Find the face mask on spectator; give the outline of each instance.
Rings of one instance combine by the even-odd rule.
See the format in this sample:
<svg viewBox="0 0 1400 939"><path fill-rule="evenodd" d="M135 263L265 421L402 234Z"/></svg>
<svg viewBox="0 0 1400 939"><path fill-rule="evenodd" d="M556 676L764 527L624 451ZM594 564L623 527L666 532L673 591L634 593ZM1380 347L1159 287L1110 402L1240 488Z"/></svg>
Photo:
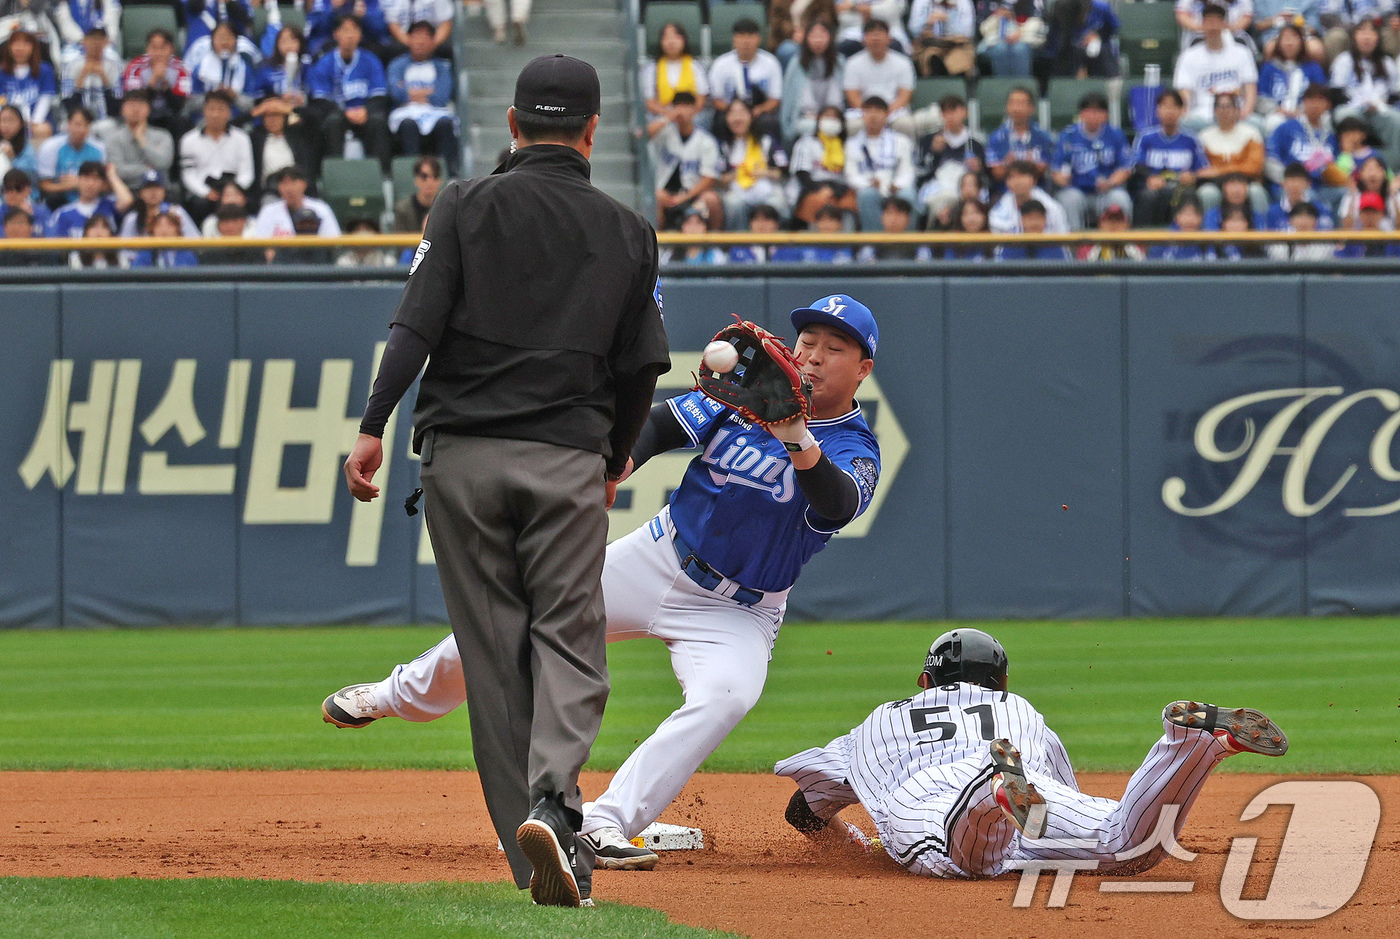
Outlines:
<svg viewBox="0 0 1400 939"><path fill-rule="evenodd" d="M818 120L818 129L820 134L830 137L838 137L842 128L842 123L840 119L833 117L825 117Z"/></svg>

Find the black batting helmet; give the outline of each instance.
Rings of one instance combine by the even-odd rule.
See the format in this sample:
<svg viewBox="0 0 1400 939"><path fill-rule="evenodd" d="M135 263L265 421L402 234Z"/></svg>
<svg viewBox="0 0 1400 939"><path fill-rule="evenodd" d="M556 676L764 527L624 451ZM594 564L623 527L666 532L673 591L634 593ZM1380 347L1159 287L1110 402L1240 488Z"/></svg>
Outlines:
<svg viewBox="0 0 1400 939"><path fill-rule="evenodd" d="M934 687L960 682L969 682L997 691L1005 691L1007 687L1008 658L1001 644L992 636L980 630L969 628L958 628L940 635L930 647L922 674L929 677L929 686Z"/></svg>

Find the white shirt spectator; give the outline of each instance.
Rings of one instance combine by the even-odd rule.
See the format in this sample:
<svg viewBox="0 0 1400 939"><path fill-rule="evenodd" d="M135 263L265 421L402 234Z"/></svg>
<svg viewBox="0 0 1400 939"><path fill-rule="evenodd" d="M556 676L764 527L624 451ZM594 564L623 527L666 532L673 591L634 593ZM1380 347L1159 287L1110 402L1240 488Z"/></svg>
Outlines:
<svg viewBox="0 0 1400 939"><path fill-rule="evenodd" d="M1244 30L1241 24L1245 17L1253 17L1253 0L1208 0L1226 8L1226 28L1232 33L1242 35ZM1187 13L1199 20L1207 0L1176 0L1174 10L1178 13ZM1197 31L1182 29L1180 35L1181 49L1185 49L1203 38L1203 34Z"/></svg>
<svg viewBox="0 0 1400 939"><path fill-rule="evenodd" d="M381 7L387 24L396 24L406 33L412 24L419 21L425 21L436 27L446 21L452 21L454 16L454 8L452 0L383 0Z"/></svg>
<svg viewBox="0 0 1400 939"><path fill-rule="evenodd" d="M287 203L283 200L279 199L264 206L258 214L254 230L254 237L279 237L292 236L297 235ZM321 221L317 234L324 237L340 236L341 230L334 214L328 204L318 199L307 197L303 201L303 208L316 214Z"/></svg>
<svg viewBox="0 0 1400 939"><path fill-rule="evenodd" d="M715 137L697 126L688 138L683 139L676 124L671 123L661 130L652 142L654 164L656 168L655 188L665 189L672 177L679 171L680 192L689 192L702 178L717 179L720 175L720 149Z"/></svg>
<svg viewBox="0 0 1400 939"><path fill-rule="evenodd" d="M1211 51L1204 41L1182 52L1177 61L1173 82L1174 88L1190 92L1189 115L1213 123L1215 93L1238 91L1247 84L1258 84L1258 74L1253 56L1248 49L1228 36L1222 36L1223 44L1219 51Z"/></svg>
<svg viewBox="0 0 1400 939"><path fill-rule="evenodd" d="M1386 71L1386 75L1376 76L1373 62L1363 62L1361 78L1357 78L1353 56L1349 50L1339 53L1331 67L1330 82L1333 87L1344 90L1347 94L1346 106L1361 109L1372 107L1386 110L1388 96L1396 87L1397 71L1394 60L1387 56L1382 59Z"/></svg>
<svg viewBox="0 0 1400 939"><path fill-rule="evenodd" d="M753 89L761 91L763 100L781 100L783 79L781 66L776 56L760 48L751 62L743 63L733 49L715 59L710 71L709 82L713 95L720 101L729 102L738 98L753 103Z"/></svg>
<svg viewBox="0 0 1400 939"><path fill-rule="evenodd" d="M869 6L869 19L878 19L886 23L890 29L891 39L906 49L910 48L910 38L903 25L907 6L906 0L873 0L869 3L862 0L860 6ZM836 39L838 43L850 41L861 43L863 38L863 27L866 20L858 6L853 6L850 10L838 13L838 33ZM799 22L798 16L794 15L794 22Z"/></svg>
<svg viewBox="0 0 1400 939"><path fill-rule="evenodd" d="M237 127L229 127L217 141L200 127L183 134L180 143L181 165L181 179L187 193L202 198L209 193L208 179L230 174L244 191L253 186L254 168L251 141L247 133Z"/></svg>
<svg viewBox="0 0 1400 939"><path fill-rule="evenodd" d="M887 127L878 137L872 140L863 130L847 141L846 148L846 179L854 189L875 187L884 192L912 189L915 183L915 170L913 158L913 144L910 138Z"/></svg>
<svg viewBox="0 0 1400 939"><path fill-rule="evenodd" d="M945 9L946 19L940 22L929 23L936 7L943 4L937 4L932 0L914 0L909 17L909 33L916 38L923 34L926 26L932 25L933 35L937 38L973 38L976 32L976 12L972 0L954 0L950 9Z"/></svg>
<svg viewBox="0 0 1400 939"><path fill-rule="evenodd" d="M853 56L846 62L844 74L844 90L857 90L862 101L871 96L879 97L892 106L899 91L914 89L916 75L913 63L909 57L891 49L879 63L865 49Z"/></svg>
<svg viewBox="0 0 1400 939"><path fill-rule="evenodd" d="M990 230L995 233L1023 233L1020 210L1014 194L1007 191L990 210L988 220ZM1070 231L1067 215L1062 205L1053 197L1038 186L1032 189L1029 199L1040 202L1046 212L1046 223L1045 232L1050 233L1066 233Z"/></svg>

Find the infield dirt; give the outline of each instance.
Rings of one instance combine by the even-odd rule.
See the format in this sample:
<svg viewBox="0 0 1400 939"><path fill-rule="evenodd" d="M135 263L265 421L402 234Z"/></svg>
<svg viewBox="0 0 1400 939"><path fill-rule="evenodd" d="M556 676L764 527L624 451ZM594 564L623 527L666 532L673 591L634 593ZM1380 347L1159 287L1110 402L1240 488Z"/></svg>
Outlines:
<svg viewBox="0 0 1400 939"><path fill-rule="evenodd" d="M1169 859L1135 881L1194 881L1191 894L1101 893L1099 878L1076 876L1064 908L1046 908L1052 877L1043 876L1030 909L1012 908L1018 881L945 882L914 878L882 854L864 855L852 846L808 843L781 819L792 783L771 776L703 774L695 778L661 820L704 829L707 849L666 854L654 873L597 872L593 893L599 899L662 909L676 921L758 937L970 936L1061 937L1127 937L1400 936L1400 836L1393 814L1400 792L1400 777L1361 777L1382 799L1382 823L1363 883L1347 907L1319 921L1253 922L1233 918L1223 907L1218 888L1232 837L1259 838L1244 897L1264 896L1288 821L1288 809L1276 806L1251 823L1237 820L1251 798L1283 776L1217 775L1210 780L1188 821L1180 843L1200 856L1190 863ZM506 878L474 773L413 771L197 771L85 772L0 772L0 876L230 877L361 882L488 881ZM1120 796L1126 774L1084 774L1079 779L1086 793ZM609 777L591 772L581 781L586 796L599 794ZM868 818L854 808L844 814L871 830Z"/></svg>

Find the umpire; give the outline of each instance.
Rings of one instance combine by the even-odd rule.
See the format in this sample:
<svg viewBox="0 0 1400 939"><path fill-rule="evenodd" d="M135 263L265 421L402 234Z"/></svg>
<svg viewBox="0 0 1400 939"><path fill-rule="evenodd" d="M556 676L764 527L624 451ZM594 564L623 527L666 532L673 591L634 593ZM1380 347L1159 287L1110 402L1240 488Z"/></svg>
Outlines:
<svg viewBox="0 0 1400 939"><path fill-rule="evenodd" d="M607 527L606 513L669 358L660 309L656 236L643 217L591 186L589 161L599 118L600 85L594 68L579 59L557 55L535 58L519 74L508 122L517 149L491 176L452 183L435 199L397 311L356 445L344 466L350 491L363 502L377 497L372 479L382 460L381 436L390 413L427 361L414 412L414 447L420 453L427 522L449 615L463 661L474 751L488 808L516 880L541 905L590 906L593 853L577 833L582 820L578 776L597 734L609 690L601 582Z"/></svg>

